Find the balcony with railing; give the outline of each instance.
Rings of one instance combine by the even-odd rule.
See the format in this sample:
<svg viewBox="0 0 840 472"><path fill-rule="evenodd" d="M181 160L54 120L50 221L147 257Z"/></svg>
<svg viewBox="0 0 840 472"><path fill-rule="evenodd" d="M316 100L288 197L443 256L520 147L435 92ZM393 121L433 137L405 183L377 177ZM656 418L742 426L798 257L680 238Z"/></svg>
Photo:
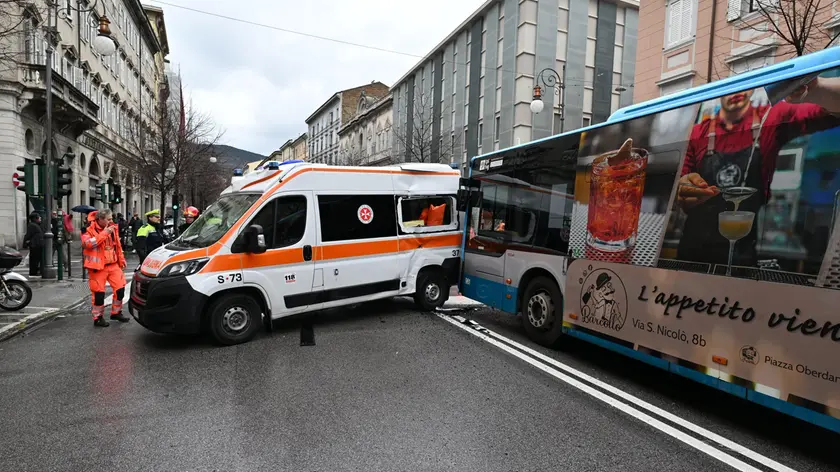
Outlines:
<svg viewBox="0 0 840 472"><path fill-rule="evenodd" d="M97 117L99 106L91 95L90 75L86 75L83 69L72 64L65 58L61 45L54 50L52 66L53 119L59 131L70 134L75 138L84 132L97 126L98 122ZM42 36L34 33L24 34L22 60L18 68L19 80L31 95L26 106L40 118L44 117L46 113L46 42Z"/></svg>

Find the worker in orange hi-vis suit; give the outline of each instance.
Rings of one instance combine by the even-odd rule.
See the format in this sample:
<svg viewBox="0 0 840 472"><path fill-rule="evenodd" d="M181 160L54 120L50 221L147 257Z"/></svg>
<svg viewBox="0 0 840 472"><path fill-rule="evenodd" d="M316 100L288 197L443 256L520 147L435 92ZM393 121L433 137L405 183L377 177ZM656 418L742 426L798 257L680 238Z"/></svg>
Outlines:
<svg viewBox="0 0 840 472"><path fill-rule="evenodd" d="M126 284L123 270L126 264L120 241L118 227L113 221L113 213L109 208L90 213L88 219L90 224L82 236L84 267L89 273L89 286L92 293L93 302L92 311L95 327L106 327L111 324L104 318L105 308L104 303L106 282L110 284L114 293L111 311L110 319L122 322L127 322L131 319L122 313L122 302Z"/></svg>

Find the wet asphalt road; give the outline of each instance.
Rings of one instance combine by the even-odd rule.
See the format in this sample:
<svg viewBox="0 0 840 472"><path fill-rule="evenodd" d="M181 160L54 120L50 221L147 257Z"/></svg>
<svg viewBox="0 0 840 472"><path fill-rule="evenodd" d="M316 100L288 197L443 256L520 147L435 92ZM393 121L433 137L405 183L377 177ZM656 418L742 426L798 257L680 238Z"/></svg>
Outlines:
<svg viewBox="0 0 840 472"><path fill-rule="evenodd" d="M315 346L300 347L299 320L285 321L248 344L222 349L200 339L154 335L133 322L94 331L88 313L78 313L43 325L31 333L0 344L0 470L124 471L145 470L436 471L704 471L733 470L724 464L538 370L437 317L414 311L412 304L398 299L315 316ZM575 345L546 353L798 470L833 470L838 437L713 394L693 383L674 383L674 378L599 350ZM481 309L467 314L486 326L513 338L522 336L514 318ZM727 417L736 412L743 418L735 422Z"/></svg>

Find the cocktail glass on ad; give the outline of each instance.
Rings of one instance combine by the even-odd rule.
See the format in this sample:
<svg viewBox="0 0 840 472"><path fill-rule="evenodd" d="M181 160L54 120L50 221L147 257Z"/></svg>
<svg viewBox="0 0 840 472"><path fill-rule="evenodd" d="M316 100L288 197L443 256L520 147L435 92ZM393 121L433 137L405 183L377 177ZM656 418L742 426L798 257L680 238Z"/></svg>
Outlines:
<svg viewBox="0 0 840 472"><path fill-rule="evenodd" d="M755 213L746 211L724 211L719 214L719 233L730 242L728 265L726 275L731 276L732 261L734 251L735 243L749 234L753 224Z"/></svg>
<svg viewBox="0 0 840 472"><path fill-rule="evenodd" d="M627 140L619 150L606 153L599 156L593 161L588 208L587 235L587 244L596 249L607 252L618 252L628 250L634 246L637 238L648 156L647 150L632 147L632 140Z"/></svg>

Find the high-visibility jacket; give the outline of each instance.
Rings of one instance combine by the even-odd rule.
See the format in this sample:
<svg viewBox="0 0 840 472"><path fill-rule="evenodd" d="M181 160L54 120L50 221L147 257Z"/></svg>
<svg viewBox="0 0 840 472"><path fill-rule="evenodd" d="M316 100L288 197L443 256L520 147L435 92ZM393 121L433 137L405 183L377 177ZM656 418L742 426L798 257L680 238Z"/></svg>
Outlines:
<svg viewBox="0 0 840 472"><path fill-rule="evenodd" d="M140 228L137 233L137 244L140 249L141 247L141 259L159 247L165 244L166 240L160 225L157 226L147 223Z"/></svg>
<svg viewBox="0 0 840 472"><path fill-rule="evenodd" d="M84 268L95 270L103 270L107 264L118 263L122 268L126 263L121 245L118 230L109 235L103 230L95 220L88 225L87 229L82 235L82 243L84 264Z"/></svg>

